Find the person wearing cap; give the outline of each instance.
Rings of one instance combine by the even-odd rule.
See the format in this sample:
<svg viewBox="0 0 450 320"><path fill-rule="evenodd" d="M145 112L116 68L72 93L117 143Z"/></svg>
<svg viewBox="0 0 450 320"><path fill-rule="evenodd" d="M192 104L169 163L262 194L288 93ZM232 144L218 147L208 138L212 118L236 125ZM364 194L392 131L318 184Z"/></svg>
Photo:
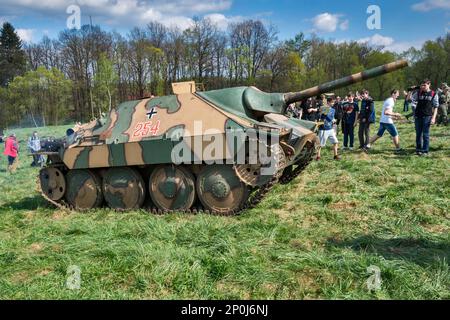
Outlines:
<svg viewBox="0 0 450 320"><path fill-rule="evenodd" d="M16 139L16 135L12 132L8 138L7 138L5 142L5 146L4 155L6 155L8 159L8 172L13 173L14 173L15 169L14 165L18 155L18 152L19 148Z"/></svg>
<svg viewBox="0 0 450 320"><path fill-rule="evenodd" d="M414 92L411 97L411 104L415 109L415 114L416 146L416 154L420 156L428 156L430 143L430 126L435 124L439 105L439 98L436 92L432 91L430 87L431 85L431 81L427 79L422 82L419 90Z"/></svg>
<svg viewBox="0 0 450 320"><path fill-rule="evenodd" d="M448 106L450 102L450 87L445 83L443 83L438 91L439 101L438 116L437 121L437 125L443 125L447 126L448 124Z"/></svg>

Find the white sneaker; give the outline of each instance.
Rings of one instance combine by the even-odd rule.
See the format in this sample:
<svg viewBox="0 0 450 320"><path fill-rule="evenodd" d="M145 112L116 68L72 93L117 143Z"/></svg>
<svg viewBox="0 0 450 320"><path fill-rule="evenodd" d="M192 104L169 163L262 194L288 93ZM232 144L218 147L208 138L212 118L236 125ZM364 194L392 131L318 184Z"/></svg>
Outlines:
<svg viewBox="0 0 450 320"><path fill-rule="evenodd" d="M352 150L355 148L351 147L349 149L350 151L354 151Z"/></svg>

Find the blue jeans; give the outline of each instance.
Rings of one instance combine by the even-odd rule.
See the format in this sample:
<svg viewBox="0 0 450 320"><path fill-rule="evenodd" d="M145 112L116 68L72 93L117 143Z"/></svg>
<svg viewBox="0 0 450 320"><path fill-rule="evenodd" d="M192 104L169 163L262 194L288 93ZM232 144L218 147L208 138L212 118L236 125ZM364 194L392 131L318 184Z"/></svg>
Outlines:
<svg viewBox="0 0 450 320"><path fill-rule="evenodd" d="M432 115L419 118L415 118L416 140L416 152L428 153L429 151L429 143L430 131Z"/></svg>
<svg viewBox="0 0 450 320"><path fill-rule="evenodd" d="M394 138L398 136L399 135L397 130L394 124L380 123L380 126L377 136L381 137L383 136L385 131L387 130L392 137Z"/></svg>
<svg viewBox="0 0 450 320"><path fill-rule="evenodd" d="M409 110L409 101L408 103L405 99L403 110L404 112L408 112Z"/></svg>

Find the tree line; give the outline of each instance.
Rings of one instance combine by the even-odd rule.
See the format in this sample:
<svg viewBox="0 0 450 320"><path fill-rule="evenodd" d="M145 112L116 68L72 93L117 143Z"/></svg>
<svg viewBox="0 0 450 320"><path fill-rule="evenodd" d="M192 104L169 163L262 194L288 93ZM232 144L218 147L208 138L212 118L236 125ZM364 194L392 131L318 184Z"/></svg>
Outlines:
<svg viewBox="0 0 450 320"><path fill-rule="evenodd" d="M24 45L9 22L4 23L0 33L0 127L17 124L25 116L42 119L41 124L60 124L63 120L86 121L108 111L122 101L141 98L146 96L171 94L171 82L194 80L209 90L233 86L252 85L269 92L284 92L297 91L392 61L402 57L408 58L412 64L410 68L335 92L342 95L347 91L367 88L375 99L383 99L388 91L395 87L400 89L417 84L424 78L430 78L435 86L450 79L450 34L425 43L421 49L412 48L400 54L387 51L382 47L354 41L339 43L325 40L313 35L307 38L302 32L285 42L278 39L276 29L257 20L248 20L231 24L225 32L208 19L194 19L194 23L189 29L182 31L175 27L167 27L154 21L142 28L135 27L124 36L116 32L107 32L99 26L85 25L78 30L62 30L57 39L44 38L38 43Z"/></svg>

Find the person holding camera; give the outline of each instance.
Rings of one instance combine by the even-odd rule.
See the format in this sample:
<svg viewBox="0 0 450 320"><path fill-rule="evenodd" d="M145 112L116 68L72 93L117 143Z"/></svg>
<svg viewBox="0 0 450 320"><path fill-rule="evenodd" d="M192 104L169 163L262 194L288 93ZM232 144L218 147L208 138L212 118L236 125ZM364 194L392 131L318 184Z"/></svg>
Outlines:
<svg viewBox="0 0 450 320"><path fill-rule="evenodd" d="M420 86L413 86L407 89L407 94L405 97L405 101L406 101L410 104L411 104L411 113L405 115L406 118L409 122L409 119L409 118L414 116L415 112L415 106L413 105L411 103L412 95L420 90ZM410 121L410 122L414 122L412 121Z"/></svg>
<svg viewBox="0 0 450 320"><path fill-rule="evenodd" d="M315 99L309 98L308 99L303 101L301 105L302 113L302 120L310 121L314 122L317 121L320 115L320 107L317 103Z"/></svg>
<svg viewBox="0 0 450 320"><path fill-rule="evenodd" d="M428 156L430 143L430 126L435 124L439 105L439 98L437 93L431 90L431 81L427 79L422 82L419 90L414 92L411 97L411 105L415 107L415 119L416 141L416 154L420 156Z"/></svg>

